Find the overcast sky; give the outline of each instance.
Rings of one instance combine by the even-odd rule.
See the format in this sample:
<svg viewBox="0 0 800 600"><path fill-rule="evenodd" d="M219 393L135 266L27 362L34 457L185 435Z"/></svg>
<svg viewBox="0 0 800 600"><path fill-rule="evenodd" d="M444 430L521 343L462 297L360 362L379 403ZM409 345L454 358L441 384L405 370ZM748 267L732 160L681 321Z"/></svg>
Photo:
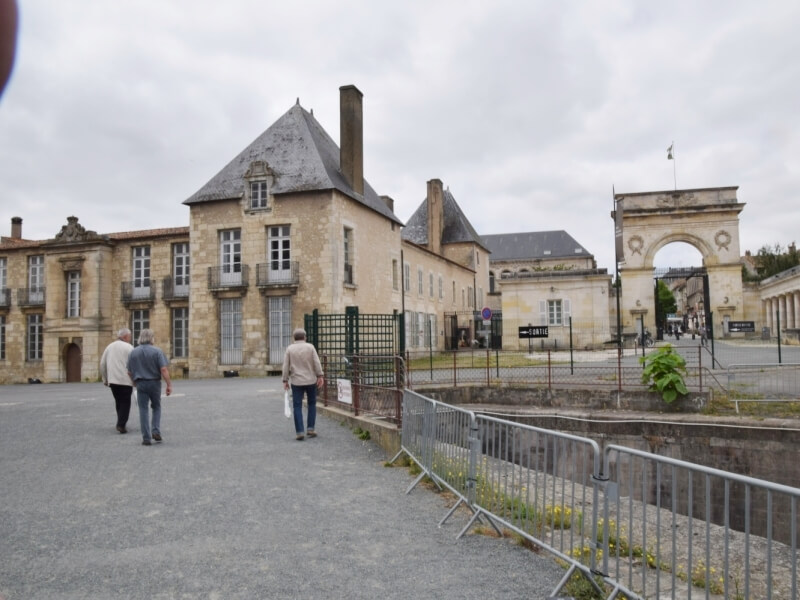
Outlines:
<svg viewBox="0 0 800 600"><path fill-rule="evenodd" d="M800 3L795 0L655 2L647 1L339 1L19 0L20 22L16 66L0 103L0 234L9 236L11 216L23 217L23 238L52 239L71 214L97 233L189 225L189 209L182 203L299 100L339 143L339 86L354 83L364 94L365 177L378 193L394 197L397 217L406 221L425 197L427 180L441 178L480 234L564 229L596 256L599 266L614 272L612 193L665 190L678 189L739 185L741 251L795 241L800 221L800 35ZM658 254L657 266L699 265L699 253L672 245ZM676 162L667 160L667 148L674 140Z"/></svg>

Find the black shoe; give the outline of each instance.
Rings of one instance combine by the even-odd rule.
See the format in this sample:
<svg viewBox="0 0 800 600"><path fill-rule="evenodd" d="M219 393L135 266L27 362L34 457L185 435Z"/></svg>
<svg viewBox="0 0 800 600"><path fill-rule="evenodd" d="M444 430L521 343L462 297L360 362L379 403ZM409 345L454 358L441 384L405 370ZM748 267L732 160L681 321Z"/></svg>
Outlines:
<svg viewBox="0 0 800 600"><path fill-rule="evenodd" d="M142 445L147 446L153 445L152 444L150 440L149 440L143 440Z"/></svg>
<svg viewBox="0 0 800 600"><path fill-rule="evenodd" d="M123 426L117 426L116 429L120 434L124 434L127 433L127 429Z"/></svg>
<svg viewBox="0 0 800 600"><path fill-rule="evenodd" d="M163 440L160 434L158 433L154 433L152 437L154 441L158 442L162 442Z"/></svg>

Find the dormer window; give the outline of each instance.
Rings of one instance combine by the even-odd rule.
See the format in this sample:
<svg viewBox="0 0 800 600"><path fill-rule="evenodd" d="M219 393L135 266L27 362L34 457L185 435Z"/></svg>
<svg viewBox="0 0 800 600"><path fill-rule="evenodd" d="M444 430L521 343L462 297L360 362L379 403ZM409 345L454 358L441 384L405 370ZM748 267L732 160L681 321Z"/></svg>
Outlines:
<svg viewBox="0 0 800 600"><path fill-rule="evenodd" d="M246 207L250 210L266 210L270 208L270 197L272 185L274 177L271 169L265 161L253 161L245 174L246 186Z"/></svg>
<svg viewBox="0 0 800 600"><path fill-rule="evenodd" d="M250 184L250 209L262 209L267 208L268 198L268 181L252 181Z"/></svg>

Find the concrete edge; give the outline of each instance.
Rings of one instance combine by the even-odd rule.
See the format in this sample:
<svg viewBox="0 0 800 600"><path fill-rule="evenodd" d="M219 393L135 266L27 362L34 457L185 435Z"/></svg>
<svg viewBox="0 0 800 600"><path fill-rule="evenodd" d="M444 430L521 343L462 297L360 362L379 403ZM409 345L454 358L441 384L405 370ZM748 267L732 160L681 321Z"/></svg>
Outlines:
<svg viewBox="0 0 800 600"><path fill-rule="evenodd" d="M401 448L401 430L394 425L372 417L360 415L356 416L351 412L332 406L325 406L318 402L317 410L329 418L345 424L353 430L359 428L364 431L368 431L370 435L370 440L383 449L391 459Z"/></svg>

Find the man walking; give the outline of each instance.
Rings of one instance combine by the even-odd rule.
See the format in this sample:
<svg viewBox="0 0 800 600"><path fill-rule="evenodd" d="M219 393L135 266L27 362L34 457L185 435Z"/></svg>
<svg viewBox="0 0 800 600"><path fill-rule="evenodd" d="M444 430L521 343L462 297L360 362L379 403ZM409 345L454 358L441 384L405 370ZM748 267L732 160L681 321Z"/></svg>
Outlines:
<svg viewBox="0 0 800 600"><path fill-rule="evenodd" d="M282 377L285 391L289 389L291 383L293 406L293 415L296 432L296 438L299 442L304 439L302 404L304 393L307 398L308 411L307 420L307 434L309 438L316 437L315 427L316 411L316 395L317 387L322 387L324 381L322 368L318 355L314 346L306 341L306 332L302 328L294 329L293 337L295 341L287 348L283 362Z"/></svg>
<svg viewBox="0 0 800 600"><path fill-rule="evenodd" d="M131 344L131 331L125 327L118 331L118 339L107 346L101 357L100 364L101 375L104 385L110 386L115 401L117 417L116 429L121 434L127 433L126 427L130 410L133 385L127 369L128 358L133 348Z"/></svg>
<svg viewBox="0 0 800 600"><path fill-rule="evenodd" d="M139 345L131 351L128 360L127 370L137 389L141 430L143 438L142 445L151 446L151 439L160 443L163 439L160 431L161 411L161 377L166 381L166 396L170 395L172 390L171 381L168 369L168 360L162 351L154 345L154 332L150 329L143 329L139 337ZM148 400L152 409L152 423L149 417Z"/></svg>

